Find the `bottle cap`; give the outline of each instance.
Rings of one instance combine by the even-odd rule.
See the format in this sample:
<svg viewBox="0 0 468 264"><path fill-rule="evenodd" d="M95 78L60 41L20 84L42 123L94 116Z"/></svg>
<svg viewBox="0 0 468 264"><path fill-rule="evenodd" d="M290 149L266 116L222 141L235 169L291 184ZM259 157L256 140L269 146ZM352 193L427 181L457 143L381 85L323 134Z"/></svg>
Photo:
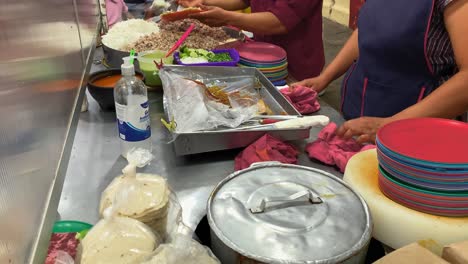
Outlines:
<svg viewBox="0 0 468 264"><path fill-rule="evenodd" d="M123 76L133 76L135 75L135 71L134 66L131 62L132 57L124 57L123 59L124 63L121 66L121 72Z"/></svg>

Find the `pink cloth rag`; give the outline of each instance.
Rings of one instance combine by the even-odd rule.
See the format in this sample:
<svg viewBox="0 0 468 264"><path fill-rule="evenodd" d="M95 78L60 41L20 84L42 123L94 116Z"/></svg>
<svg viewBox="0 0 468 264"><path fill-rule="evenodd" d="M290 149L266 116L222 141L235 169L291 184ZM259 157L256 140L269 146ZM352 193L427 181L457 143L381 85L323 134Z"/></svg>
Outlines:
<svg viewBox="0 0 468 264"><path fill-rule="evenodd" d="M281 89L280 91L293 105L301 114L310 114L316 112L320 109L320 105L318 101L318 96L317 92L312 89L302 86L298 86L291 90L288 88Z"/></svg>
<svg viewBox="0 0 468 264"><path fill-rule="evenodd" d="M297 162L298 151L291 145L283 142L268 134L266 134L243 150L235 159L235 170L241 170L247 168L252 164L256 162L269 161L278 161L282 163L292 164L296 164Z"/></svg>
<svg viewBox="0 0 468 264"><path fill-rule="evenodd" d="M317 140L307 145L306 150L310 158L314 158L326 164L336 166L343 172L350 158L357 153L366 150L375 148L375 145L368 145L362 146L353 139L346 140L338 137L335 133L337 126L335 123L329 123L319 134Z"/></svg>

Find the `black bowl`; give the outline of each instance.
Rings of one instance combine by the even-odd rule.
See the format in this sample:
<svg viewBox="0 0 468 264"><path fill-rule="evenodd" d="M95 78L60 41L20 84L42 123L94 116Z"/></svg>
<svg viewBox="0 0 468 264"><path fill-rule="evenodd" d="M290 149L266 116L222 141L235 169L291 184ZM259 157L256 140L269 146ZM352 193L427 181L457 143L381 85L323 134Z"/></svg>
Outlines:
<svg viewBox="0 0 468 264"><path fill-rule="evenodd" d="M96 72L90 75L87 86L88 90L91 95L98 103L103 111L115 111L114 94L114 88L104 87L98 86L92 83L95 81L102 78L115 75L121 75L121 69L113 68L114 69L109 69ZM143 72L136 71L136 75L138 75L144 78ZM144 81L144 79L141 80Z"/></svg>

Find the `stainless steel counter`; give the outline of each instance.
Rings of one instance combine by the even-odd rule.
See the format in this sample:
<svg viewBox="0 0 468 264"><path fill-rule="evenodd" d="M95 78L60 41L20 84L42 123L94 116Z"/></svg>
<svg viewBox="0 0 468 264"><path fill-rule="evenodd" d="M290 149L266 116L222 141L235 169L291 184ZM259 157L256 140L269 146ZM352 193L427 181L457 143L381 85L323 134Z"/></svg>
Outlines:
<svg viewBox="0 0 468 264"><path fill-rule="evenodd" d="M102 112L96 102L88 94L89 106L89 111L81 114L58 210L61 220L80 220L94 224L98 219L98 206L101 193L113 178L121 174L121 170L126 164L126 160L120 156L120 148L114 112ZM156 157L152 163L139 171L158 174L166 177L180 200L183 210L183 219L185 224L194 229L206 213L206 204L209 194L215 185L234 170L234 158L242 150L235 150L185 156L175 156L172 144L167 144L169 134L159 121L163 114L162 94L151 92L149 96L152 131L153 153ZM299 164L322 169L342 178L341 173L334 168L322 165L310 160L304 152L306 141L293 142L300 151ZM339 113L325 103L321 101L322 109L319 113L330 117L332 121L341 124L343 120ZM313 141L321 128L311 129L311 135L308 141ZM102 65L93 65L92 72L101 69ZM96 55L98 60L102 54L98 49Z"/></svg>

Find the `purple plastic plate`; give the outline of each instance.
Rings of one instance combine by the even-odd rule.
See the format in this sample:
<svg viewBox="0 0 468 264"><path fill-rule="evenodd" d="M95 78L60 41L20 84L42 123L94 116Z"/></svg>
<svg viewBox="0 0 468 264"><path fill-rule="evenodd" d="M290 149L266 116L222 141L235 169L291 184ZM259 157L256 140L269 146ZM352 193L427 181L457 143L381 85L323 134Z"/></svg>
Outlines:
<svg viewBox="0 0 468 264"><path fill-rule="evenodd" d="M220 62L197 63L189 64L182 63L180 59L179 51L174 53L174 58L176 62L176 64L180 65L189 66L218 66L233 67L237 66L238 63L240 58L238 52L234 49L216 49L211 51L216 54L223 53L229 53L229 54L232 59L232 61Z"/></svg>

